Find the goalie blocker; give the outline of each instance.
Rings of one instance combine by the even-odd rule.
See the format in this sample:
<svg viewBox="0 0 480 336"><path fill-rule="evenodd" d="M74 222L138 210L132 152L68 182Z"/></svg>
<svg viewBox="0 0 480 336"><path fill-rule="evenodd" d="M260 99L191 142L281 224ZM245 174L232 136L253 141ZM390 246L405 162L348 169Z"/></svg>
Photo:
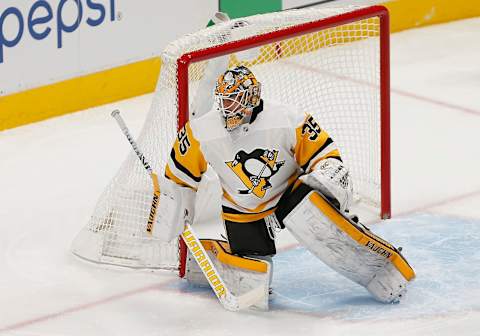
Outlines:
<svg viewBox="0 0 480 336"><path fill-rule="evenodd" d="M323 196L305 184L301 184L294 191L283 199L279 205L276 215L281 224L289 230L298 241L312 253L334 270L367 289L377 300L386 303L397 302L406 293L406 284L415 277L414 271L397 248L374 234L362 224L344 216Z"/></svg>

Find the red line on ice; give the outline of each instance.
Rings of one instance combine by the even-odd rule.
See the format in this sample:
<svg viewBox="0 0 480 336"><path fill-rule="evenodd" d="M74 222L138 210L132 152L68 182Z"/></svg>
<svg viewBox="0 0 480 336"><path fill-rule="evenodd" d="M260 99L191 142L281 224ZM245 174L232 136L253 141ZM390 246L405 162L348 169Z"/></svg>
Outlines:
<svg viewBox="0 0 480 336"><path fill-rule="evenodd" d="M391 88L391 92L402 96L426 102L437 105L442 107L477 116L480 116L480 110L476 110L458 105L423 96L399 89ZM359 85L373 87L378 87L377 83L371 83L367 81L360 80L343 75L324 70L322 70L309 66L302 65L291 61L285 60L284 63L303 70L328 76L341 80L350 82L355 83Z"/></svg>
<svg viewBox="0 0 480 336"><path fill-rule="evenodd" d="M478 196L480 196L480 190L477 190L472 192L460 195L455 196L450 198L433 203L424 205L420 207L414 208L413 209L398 213L399 214L394 214L395 216L394 217L406 216L412 214L416 212L424 211L429 209L434 208L452 203L463 200L473 197Z"/></svg>
<svg viewBox="0 0 480 336"><path fill-rule="evenodd" d="M110 296L99 300L71 307L64 310L52 313L27 320L8 325L4 327L0 327L0 332L7 332L20 329L25 327L60 317L76 312L92 308L121 299L136 295L142 293L161 289L173 281L169 281L169 282L147 286L147 287L140 288Z"/></svg>
<svg viewBox="0 0 480 336"><path fill-rule="evenodd" d="M441 106L447 108L455 110L469 114L480 116L480 111L464 107L454 104L449 103L419 95L402 90L392 88L391 91L392 92L396 94L415 99L427 102Z"/></svg>

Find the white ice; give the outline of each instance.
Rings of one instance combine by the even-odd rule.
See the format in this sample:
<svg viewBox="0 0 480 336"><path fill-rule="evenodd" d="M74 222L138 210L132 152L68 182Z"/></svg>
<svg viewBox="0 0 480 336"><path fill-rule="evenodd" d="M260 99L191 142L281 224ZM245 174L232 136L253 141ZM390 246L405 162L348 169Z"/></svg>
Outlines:
<svg viewBox="0 0 480 336"><path fill-rule="evenodd" d="M412 284L404 301L396 305L383 305L372 300L364 290L337 275L317 261L286 234L282 234L279 253L276 258L274 284L276 293L269 312L225 312L208 290L189 287L170 272L135 271L95 266L75 258L69 251L71 240L86 223L101 192L131 149L108 113L118 106L134 134L138 134L152 98L148 95L0 133L0 335L244 335L248 334L273 335L480 335L480 135L480 19L471 19L394 34L391 39L392 75L392 173L393 219L373 226L373 230L397 245L403 246L405 255L417 272L417 279ZM216 228L204 227L203 232L216 232Z"/></svg>

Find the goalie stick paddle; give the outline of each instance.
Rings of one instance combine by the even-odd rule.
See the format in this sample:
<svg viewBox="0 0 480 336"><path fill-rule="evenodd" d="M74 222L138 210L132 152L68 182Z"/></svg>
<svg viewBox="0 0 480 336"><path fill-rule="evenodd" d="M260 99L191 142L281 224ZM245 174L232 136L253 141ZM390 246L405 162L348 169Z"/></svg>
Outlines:
<svg viewBox="0 0 480 336"><path fill-rule="evenodd" d="M189 223L185 220L185 228L181 235L192 255L195 259L214 292L224 308L230 311L236 311L247 308L260 300L264 294L263 287L260 286L242 295L238 296L233 295L224 282L197 236ZM152 234L155 219L159 203L160 191L158 177L153 171L148 161L138 147L123 119L120 115L120 111L116 108L111 114L116 121L131 145L137 156L151 177L154 187L154 196L147 225L147 233Z"/></svg>

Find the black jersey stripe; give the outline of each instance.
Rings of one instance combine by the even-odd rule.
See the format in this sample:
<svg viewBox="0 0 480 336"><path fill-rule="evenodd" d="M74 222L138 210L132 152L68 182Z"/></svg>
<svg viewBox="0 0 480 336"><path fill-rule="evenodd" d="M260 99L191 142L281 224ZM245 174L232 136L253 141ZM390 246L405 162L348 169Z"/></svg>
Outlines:
<svg viewBox="0 0 480 336"><path fill-rule="evenodd" d="M330 155L332 156L327 155L326 158L331 158L339 160L341 162L343 162L342 158L340 156L336 155Z"/></svg>
<svg viewBox="0 0 480 336"><path fill-rule="evenodd" d="M190 186L190 185L179 178L175 176L175 177L177 180L178 181L173 180L170 176L168 176L166 172L164 176L164 177L169 180L178 185L182 187L186 187L196 191L198 190L194 187Z"/></svg>
<svg viewBox="0 0 480 336"><path fill-rule="evenodd" d="M333 143L333 140L329 137L328 137L323 145L313 154L305 164L301 167L303 171L306 171L309 165L313 158L314 158L320 153L328 146Z"/></svg>
<svg viewBox="0 0 480 336"><path fill-rule="evenodd" d="M271 211L272 209L272 208L261 211L256 213L252 213L239 211L230 207L222 205L222 212L230 214L246 215L259 214L260 214Z"/></svg>
<svg viewBox="0 0 480 336"><path fill-rule="evenodd" d="M172 149L170 156L176 168L188 176L194 181L198 183L201 181L201 176L197 177L194 175L186 168L179 162L176 160L175 153L174 149Z"/></svg>

